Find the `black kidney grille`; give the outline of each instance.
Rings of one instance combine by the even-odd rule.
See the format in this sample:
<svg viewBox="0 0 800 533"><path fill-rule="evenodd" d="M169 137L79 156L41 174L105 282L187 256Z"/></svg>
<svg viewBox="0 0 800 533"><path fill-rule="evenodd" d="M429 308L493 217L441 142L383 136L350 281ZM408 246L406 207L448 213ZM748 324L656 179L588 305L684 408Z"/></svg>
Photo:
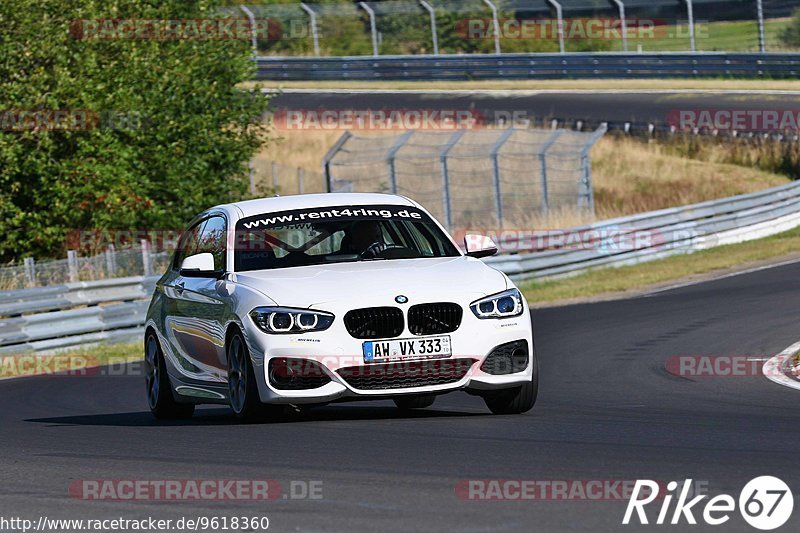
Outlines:
<svg viewBox="0 0 800 533"><path fill-rule="evenodd" d="M348 331L353 338L366 339L390 338L399 336L404 328L404 320L402 311L398 308L390 307L373 307L351 310L344 317L344 322Z"/></svg>
<svg viewBox="0 0 800 533"><path fill-rule="evenodd" d="M448 333L457 330L460 325L463 315L463 310L458 304L445 302L431 303L413 305L408 312L408 317L409 329L412 334L419 335L427 335Z"/></svg>
<svg viewBox="0 0 800 533"><path fill-rule="evenodd" d="M469 358L436 360L405 362L400 362L341 368L337 372L352 388L363 390L370 390L408 388L454 383L462 380L476 360Z"/></svg>

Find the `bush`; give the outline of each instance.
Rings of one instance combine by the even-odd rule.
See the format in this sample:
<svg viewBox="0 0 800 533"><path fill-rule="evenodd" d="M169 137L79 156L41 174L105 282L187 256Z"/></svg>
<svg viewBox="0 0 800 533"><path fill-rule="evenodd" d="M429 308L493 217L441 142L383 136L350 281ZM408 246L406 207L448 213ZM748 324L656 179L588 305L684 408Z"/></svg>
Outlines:
<svg viewBox="0 0 800 533"><path fill-rule="evenodd" d="M215 2L208 0L39 0L5 0L0 15L0 97L5 122L0 129L0 260L7 261L30 255L38 257L63 256L66 236L74 229L173 229L182 227L192 215L212 205L240 198L246 191L247 161L265 141L265 127L260 120L269 102L258 92L239 91L235 85L252 77L253 69L248 40L79 40L80 19L116 18L157 19L203 18L214 17ZM90 128L14 129L13 118L34 111L67 110L90 117Z"/></svg>
<svg viewBox="0 0 800 533"><path fill-rule="evenodd" d="M800 9L796 9L793 13L791 21L788 26L779 33L779 38L782 44L787 47L792 48L800 47Z"/></svg>

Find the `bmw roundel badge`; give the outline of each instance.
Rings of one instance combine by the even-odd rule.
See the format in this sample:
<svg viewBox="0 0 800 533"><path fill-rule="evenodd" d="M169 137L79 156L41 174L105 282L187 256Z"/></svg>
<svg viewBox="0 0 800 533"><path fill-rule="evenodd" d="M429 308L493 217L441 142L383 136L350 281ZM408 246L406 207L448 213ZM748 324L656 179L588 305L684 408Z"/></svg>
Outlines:
<svg viewBox="0 0 800 533"><path fill-rule="evenodd" d="M395 297L395 301L400 304L403 304L408 302L408 298L406 296L402 295L399 295Z"/></svg>

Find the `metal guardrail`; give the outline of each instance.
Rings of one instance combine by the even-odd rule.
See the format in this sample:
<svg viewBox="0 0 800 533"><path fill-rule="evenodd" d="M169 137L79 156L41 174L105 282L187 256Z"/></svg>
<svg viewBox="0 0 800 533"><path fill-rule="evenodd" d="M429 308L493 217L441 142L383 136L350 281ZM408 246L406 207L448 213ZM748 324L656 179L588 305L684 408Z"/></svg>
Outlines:
<svg viewBox="0 0 800 533"><path fill-rule="evenodd" d="M609 266L620 266L653 260L680 253L690 253L703 249L768 236L800 226L800 183L796 182L766 190L722 199L613 219L569 229L570 243L557 247L545 247L531 252L503 255L487 258L486 262L517 280L577 274L593 268ZM500 249L523 248L512 233L511 238L500 243Z"/></svg>
<svg viewBox="0 0 800 533"><path fill-rule="evenodd" d="M149 299L160 276L140 276L85 282L79 282L62 285L0 292L0 318L0 332L0 354L24 351L54 349L110 339L132 339L140 337L141 328L144 323Z"/></svg>
<svg viewBox="0 0 800 533"><path fill-rule="evenodd" d="M258 80L306 80L313 81L336 80L429 80L534 79L585 78L652 78L675 77L684 78L707 77L766 78L795 78L800 76L800 53L727 53L707 52L685 53L619 53L602 53L538 54L432 55L364 57L257 57L257 76Z"/></svg>
<svg viewBox="0 0 800 533"><path fill-rule="evenodd" d="M570 244L534 246L532 251L494 256L484 261L515 279L553 277L577 274L595 268L626 265L659 259L664 257L767 236L800 226L800 181L749 194L613 219L569 229ZM12 318L0 318L0 355L29 350L50 350L105 340L134 340L140 338L150 295L159 276L114 279L4 292L0 292L0 315ZM524 246L512 236L498 243L502 249ZM635 243L631 246L617 246L622 241ZM636 237L625 241L624 236Z"/></svg>

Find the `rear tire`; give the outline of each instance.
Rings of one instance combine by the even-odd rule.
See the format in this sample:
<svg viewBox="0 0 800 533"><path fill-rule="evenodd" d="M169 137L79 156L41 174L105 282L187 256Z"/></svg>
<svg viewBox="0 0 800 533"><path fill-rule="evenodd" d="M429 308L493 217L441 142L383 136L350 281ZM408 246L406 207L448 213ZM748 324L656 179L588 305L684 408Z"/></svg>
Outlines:
<svg viewBox="0 0 800 533"><path fill-rule="evenodd" d="M284 412L284 405L266 405L261 402L254 372L248 348L240 332L236 332L232 335L228 344L227 354L228 362L228 380L230 405L236 418L243 421L259 421L272 418Z"/></svg>
<svg viewBox="0 0 800 533"><path fill-rule="evenodd" d="M147 336L145 342L145 374L149 409L156 419L186 419L192 416L195 408L194 404L178 403L174 398L162 350L154 332L150 331Z"/></svg>
<svg viewBox="0 0 800 533"><path fill-rule="evenodd" d="M484 401L493 414L521 414L526 412L533 408L538 394L538 362L534 350L532 358L532 375L531 380L520 387L495 392L484 396Z"/></svg>
<svg viewBox="0 0 800 533"><path fill-rule="evenodd" d="M404 410L419 409L428 407L432 405L436 399L436 395L418 395L412 396L400 397L393 399L394 402L399 409Z"/></svg>

